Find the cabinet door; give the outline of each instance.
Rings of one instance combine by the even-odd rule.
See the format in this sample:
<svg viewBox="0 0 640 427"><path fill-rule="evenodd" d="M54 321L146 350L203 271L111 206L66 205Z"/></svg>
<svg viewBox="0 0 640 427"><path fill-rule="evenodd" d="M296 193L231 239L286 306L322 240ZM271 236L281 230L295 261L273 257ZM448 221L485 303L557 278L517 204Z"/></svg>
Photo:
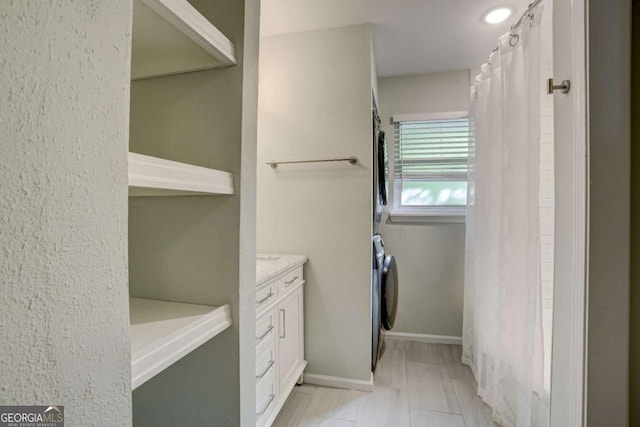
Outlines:
<svg viewBox="0 0 640 427"><path fill-rule="evenodd" d="M291 377L295 374L296 368L303 358L303 343L302 339L303 327L302 319L303 313L303 298L302 285L298 289L278 304L279 326L278 353L278 365L280 386L292 381Z"/></svg>

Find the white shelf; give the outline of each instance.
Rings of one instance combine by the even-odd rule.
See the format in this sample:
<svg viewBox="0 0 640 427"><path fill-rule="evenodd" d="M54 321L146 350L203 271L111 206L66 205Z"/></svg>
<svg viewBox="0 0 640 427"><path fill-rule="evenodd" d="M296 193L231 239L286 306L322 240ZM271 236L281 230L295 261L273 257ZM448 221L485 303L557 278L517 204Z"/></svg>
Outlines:
<svg viewBox="0 0 640 427"><path fill-rule="evenodd" d="M132 80L142 79L226 66L236 64L235 45L228 39L186 0L135 0L133 8L132 43L132 63L131 76Z"/></svg>
<svg viewBox="0 0 640 427"><path fill-rule="evenodd" d="M201 167L134 153L128 153L128 172L129 196L166 196L216 194L234 194L233 175L227 172Z"/></svg>
<svg viewBox="0 0 640 427"><path fill-rule="evenodd" d="M230 306L226 304L220 307L170 302L138 298L130 298L130 312L132 351L132 389L136 388L174 363L178 360L227 328L232 324Z"/></svg>

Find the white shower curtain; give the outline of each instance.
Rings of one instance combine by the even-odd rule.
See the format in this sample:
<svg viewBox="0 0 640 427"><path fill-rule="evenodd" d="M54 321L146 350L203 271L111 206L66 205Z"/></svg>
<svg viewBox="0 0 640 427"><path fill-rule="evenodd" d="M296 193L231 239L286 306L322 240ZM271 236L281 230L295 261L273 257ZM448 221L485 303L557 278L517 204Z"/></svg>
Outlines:
<svg viewBox="0 0 640 427"><path fill-rule="evenodd" d="M542 295L540 256L539 200L540 134L540 40L539 25L543 7L539 5L526 16L518 27L499 39L499 48L491 55L489 63L485 64L472 89L472 103L470 114L473 132L470 160L469 191L467 218L466 262L463 339L463 362L471 367L478 383L478 394L492 407L494 420L504 426L548 426L548 399L544 390L544 365L542 333Z"/></svg>

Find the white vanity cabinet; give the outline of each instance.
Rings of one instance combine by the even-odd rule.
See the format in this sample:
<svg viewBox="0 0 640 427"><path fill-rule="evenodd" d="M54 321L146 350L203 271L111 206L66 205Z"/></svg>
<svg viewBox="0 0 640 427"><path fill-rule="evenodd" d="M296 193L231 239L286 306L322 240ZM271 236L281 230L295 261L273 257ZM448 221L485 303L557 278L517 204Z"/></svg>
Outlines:
<svg viewBox="0 0 640 427"><path fill-rule="evenodd" d="M296 368L304 361L303 338L303 287L301 286L278 304L278 313L279 317L278 326L278 364L279 380L281 385L285 385L297 379L300 375Z"/></svg>
<svg viewBox="0 0 640 427"><path fill-rule="evenodd" d="M270 426L283 406L296 383L301 377L307 363L304 359L304 290L303 265L307 257L295 255L258 255L257 263L256 322L256 403L257 427Z"/></svg>

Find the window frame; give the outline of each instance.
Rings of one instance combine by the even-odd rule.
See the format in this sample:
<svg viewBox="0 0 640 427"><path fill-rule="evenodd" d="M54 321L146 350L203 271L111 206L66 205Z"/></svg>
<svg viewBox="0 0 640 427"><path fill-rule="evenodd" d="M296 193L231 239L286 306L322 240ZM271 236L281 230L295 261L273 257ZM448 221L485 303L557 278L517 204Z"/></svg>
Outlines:
<svg viewBox="0 0 640 427"><path fill-rule="evenodd" d="M389 151L391 154L389 162L389 174L391 197L391 203L389 215L392 222L421 223L435 222L452 223L465 223L467 205L445 206L402 206L401 201L401 190L402 180L395 177L395 158L396 154L395 133L392 145ZM454 119L469 118L469 111L456 111L452 112L446 112L415 114L392 115L391 125L395 128L396 124L400 122L421 121Z"/></svg>

